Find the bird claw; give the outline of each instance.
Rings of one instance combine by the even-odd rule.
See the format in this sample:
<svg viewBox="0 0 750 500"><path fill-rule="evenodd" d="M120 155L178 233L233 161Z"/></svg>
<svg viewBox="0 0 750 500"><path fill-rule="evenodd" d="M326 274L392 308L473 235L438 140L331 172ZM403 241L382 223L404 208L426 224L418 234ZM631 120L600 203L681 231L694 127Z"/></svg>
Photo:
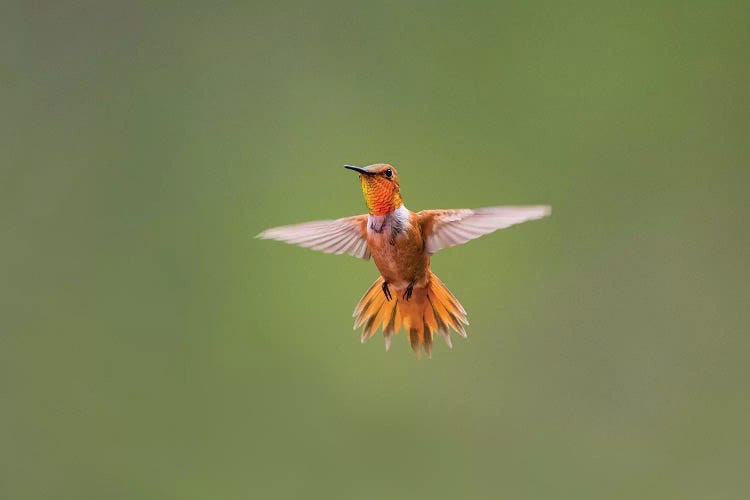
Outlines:
<svg viewBox="0 0 750 500"><path fill-rule="evenodd" d="M392 297L391 293L388 287L388 283L384 281L382 285L382 290L388 302L389 301L393 298Z"/></svg>
<svg viewBox="0 0 750 500"><path fill-rule="evenodd" d="M408 301L411 297L413 292L414 282L411 282L404 293L402 297L404 299Z"/></svg>

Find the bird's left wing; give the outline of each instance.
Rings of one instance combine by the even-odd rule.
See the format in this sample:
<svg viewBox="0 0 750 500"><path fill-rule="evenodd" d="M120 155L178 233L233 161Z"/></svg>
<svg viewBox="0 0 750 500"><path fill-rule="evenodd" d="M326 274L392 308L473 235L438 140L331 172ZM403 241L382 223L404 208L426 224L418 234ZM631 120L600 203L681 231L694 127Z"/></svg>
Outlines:
<svg viewBox="0 0 750 500"><path fill-rule="evenodd" d="M454 246L507 227L527 221L543 218L551 213L551 206L503 206L476 209L426 210L417 213L425 239L425 252L430 255L445 247Z"/></svg>
<svg viewBox="0 0 750 500"><path fill-rule="evenodd" d="M344 253L367 260L371 257L366 239L367 215L358 215L335 220L317 221L293 225L271 228L260 233L257 237L264 239L271 239L299 245L328 253L340 254Z"/></svg>

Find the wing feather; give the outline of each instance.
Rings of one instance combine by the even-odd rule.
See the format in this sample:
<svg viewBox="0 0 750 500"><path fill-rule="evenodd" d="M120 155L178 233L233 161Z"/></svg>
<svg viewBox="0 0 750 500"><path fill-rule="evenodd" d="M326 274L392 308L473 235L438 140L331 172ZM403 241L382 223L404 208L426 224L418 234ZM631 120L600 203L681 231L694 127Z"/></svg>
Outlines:
<svg viewBox="0 0 750 500"><path fill-rule="evenodd" d="M317 221L268 229L260 233L257 237L264 239L272 239L322 251L326 253L340 254L345 253L366 260L370 258L370 254L366 239L367 215L359 215L335 220Z"/></svg>
<svg viewBox="0 0 750 500"><path fill-rule="evenodd" d="M548 216L551 212L551 206L506 206L504 207L492 207L476 209L426 210L418 213L419 219L423 232L426 236L425 252L430 255L443 248L458 245L492 232L524 222L538 219Z"/></svg>

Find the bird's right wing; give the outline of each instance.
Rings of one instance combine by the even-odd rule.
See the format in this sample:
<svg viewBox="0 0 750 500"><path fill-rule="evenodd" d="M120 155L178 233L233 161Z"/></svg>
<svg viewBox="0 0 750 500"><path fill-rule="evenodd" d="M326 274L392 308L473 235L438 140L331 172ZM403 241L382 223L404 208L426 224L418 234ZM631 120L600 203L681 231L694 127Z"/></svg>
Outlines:
<svg viewBox="0 0 750 500"><path fill-rule="evenodd" d="M458 245L492 232L520 223L545 217L551 213L551 206L501 206L476 209L425 210L418 213L420 223L425 235L425 251L429 256L443 248Z"/></svg>
<svg viewBox="0 0 750 500"><path fill-rule="evenodd" d="M268 229L260 233L257 237L264 239L271 239L299 245L328 253L340 254L345 253L366 260L370 258L370 254L366 238L368 215L358 215L335 220L317 221Z"/></svg>

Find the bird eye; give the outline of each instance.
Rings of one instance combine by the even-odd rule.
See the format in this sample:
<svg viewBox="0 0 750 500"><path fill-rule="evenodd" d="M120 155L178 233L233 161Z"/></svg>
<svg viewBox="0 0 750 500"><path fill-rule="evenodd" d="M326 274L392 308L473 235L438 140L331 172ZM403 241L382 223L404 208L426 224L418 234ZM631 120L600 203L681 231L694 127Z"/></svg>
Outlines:
<svg viewBox="0 0 750 500"><path fill-rule="evenodd" d="M387 169L385 172L385 176L388 178L391 178L393 174L392 170L391 169Z"/></svg>

